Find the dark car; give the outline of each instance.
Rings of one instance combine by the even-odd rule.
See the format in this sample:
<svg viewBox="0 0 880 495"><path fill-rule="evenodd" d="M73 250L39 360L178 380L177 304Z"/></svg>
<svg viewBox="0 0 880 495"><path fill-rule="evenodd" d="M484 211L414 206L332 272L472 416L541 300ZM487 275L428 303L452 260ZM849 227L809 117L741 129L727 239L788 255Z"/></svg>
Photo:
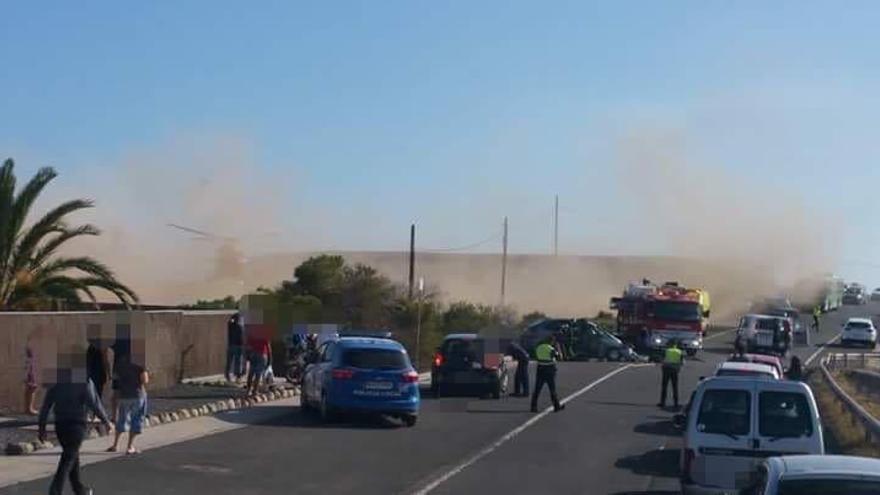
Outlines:
<svg viewBox="0 0 880 495"><path fill-rule="evenodd" d="M431 374L431 391L436 398L454 390L492 396L496 400L508 392L508 368L498 341L486 339L476 334L451 334L446 336L434 356Z"/></svg>
<svg viewBox="0 0 880 495"><path fill-rule="evenodd" d="M552 335L561 335L563 331L569 328L575 327L575 320L569 319L544 319L530 324L523 332L520 337L520 343L524 349L533 356L535 348L542 342Z"/></svg>
<svg viewBox="0 0 880 495"><path fill-rule="evenodd" d="M631 347L627 345L615 336L599 328L594 323L579 329L575 334L575 338L572 345L573 359L578 360L594 358L601 359L605 359L609 361L628 361L632 360L636 357Z"/></svg>

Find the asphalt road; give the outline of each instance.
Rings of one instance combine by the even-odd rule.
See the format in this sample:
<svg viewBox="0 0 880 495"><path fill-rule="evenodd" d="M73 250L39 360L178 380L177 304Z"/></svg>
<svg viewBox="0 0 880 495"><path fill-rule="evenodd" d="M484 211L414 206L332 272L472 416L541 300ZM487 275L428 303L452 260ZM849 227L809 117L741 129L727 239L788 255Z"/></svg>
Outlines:
<svg viewBox="0 0 880 495"><path fill-rule="evenodd" d="M410 429L389 420L363 419L327 426L293 408L279 420L152 450L135 457L118 459L87 466L83 476L98 494L274 494L278 493L435 494L471 493L648 494L676 493L679 438L670 421L675 412L656 408L659 397L659 369L654 365L629 366L613 363L562 363L558 377L561 397L571 397L564 412L536 416L528 412L528 399L508 398L498 401L459 397L436 400L425 397L418 425ZM686 365L681 379L683 404L701 376L707 376L732 350L732 334L728 333L708 342L706 350ZM848 307L824 317L822 331L814 337L814 346L794 349L803 360L825 349L819 345L835 337L847 316L877 316L880 305ZM45 493L49 480L43 479L0 490L0 495Z"/></svg>

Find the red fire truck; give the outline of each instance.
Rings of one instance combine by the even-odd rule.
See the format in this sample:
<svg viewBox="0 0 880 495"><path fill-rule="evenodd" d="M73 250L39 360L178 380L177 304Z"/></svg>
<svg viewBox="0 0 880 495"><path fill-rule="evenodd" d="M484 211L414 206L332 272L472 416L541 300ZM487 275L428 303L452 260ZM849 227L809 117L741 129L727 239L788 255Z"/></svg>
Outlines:
<svg viewBox="0 0 880 495"><path fill-rule="evenodd" d="M617 311L617 333L624 340L643 352L648 352L655 355L660 354L672 340L677 341L681 349L691 356L695 355L702 347L710 312L709 297L705 290L682 287L676 282L668 282L662 285L653 284L646 279L639 284L629 284L624 291L622 297L611 298L610 308Z"/></svg>

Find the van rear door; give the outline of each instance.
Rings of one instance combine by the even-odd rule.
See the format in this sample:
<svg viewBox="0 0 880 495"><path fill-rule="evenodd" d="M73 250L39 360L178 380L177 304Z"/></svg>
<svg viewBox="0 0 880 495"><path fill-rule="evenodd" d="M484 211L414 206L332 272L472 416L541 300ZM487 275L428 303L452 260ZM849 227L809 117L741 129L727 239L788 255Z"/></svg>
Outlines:
<svg viewBox="0 0 880 495"><path fill-rule="evenodd" d="M768 383L757 384L757 429L754 445L757 456L762 457L803 454L825 454L820 420L815 401L807 385L788 382Z"/></svg>
<svg viewBox="0 0 880 495"><path fill-rule="evenodd" d="M727 380L707 386L691 414L695 414L694 424L689 433L690 438L687 447L695 450L691 472L692 481L703 486L709 486L727 489L742 488L748 485L754 463L752 440L755 428L753 419L755 380Z"/></svg>

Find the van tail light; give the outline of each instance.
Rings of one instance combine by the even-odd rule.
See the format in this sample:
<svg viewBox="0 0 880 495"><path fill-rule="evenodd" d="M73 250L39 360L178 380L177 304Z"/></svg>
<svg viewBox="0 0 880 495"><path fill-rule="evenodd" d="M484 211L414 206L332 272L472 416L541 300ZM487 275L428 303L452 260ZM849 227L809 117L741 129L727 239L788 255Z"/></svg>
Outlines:
<svg viewBox="0 0 880 495"><path fill-rule="evenodd" d="M405 383L417 383L419 380L419 375L416 371L410 370L402 375L402 381Z"/></svg>
<svg viewBox="0 0 880 495"><path fill-rule="evenodd" d="M692 484L693 480L691 476L692 468L695 457L695 451L692 449L686 449L683 451L682 466L681 481L685 484Z"/></svg>
<svg viewBox="0 0 880 495"><path fill-rule="evenodd" d="M335 380L349 380L353 378L355 374L353 370L345 368L337 368L332 370L332 378Z"/></svg>
<svg viewBox="0 0 880 495"><path fill-rule="evenodd" d="M437 352L434 356L433 362L434 366L438 367L442 366L443 362L443 358L442 354L438 353Z"/></svg>

